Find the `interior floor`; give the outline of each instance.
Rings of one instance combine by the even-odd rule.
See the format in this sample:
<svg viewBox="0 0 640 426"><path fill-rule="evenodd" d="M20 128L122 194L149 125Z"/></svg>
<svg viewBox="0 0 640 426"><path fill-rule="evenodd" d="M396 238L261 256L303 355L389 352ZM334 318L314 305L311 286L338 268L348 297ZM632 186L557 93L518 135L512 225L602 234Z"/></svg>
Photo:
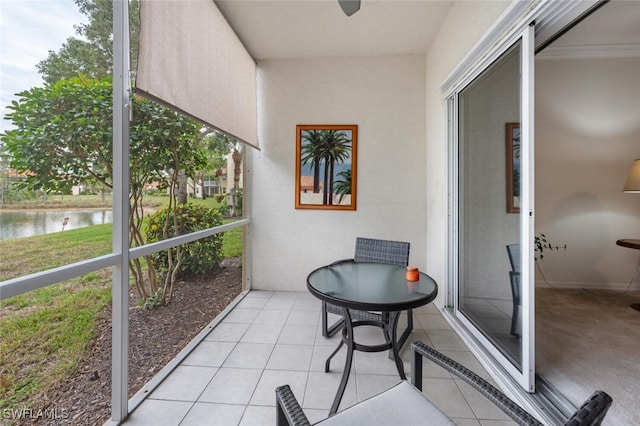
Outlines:
<svg viewBox="0 0 640 426"><path fill-rule="evenodd" d="M604 424L617 425L635 425L640 415L638 400L640 393L640 312L631 308L631 304L640 302L640 292L627 292L599 290L536 288L536 372L574 406L578 406L596 389L604 390L613 397L614 402ZM481 298L465 298L465 305L469 319L485 331L485 336L501 348L504 354L515 362L519 358L521 341L518 336L510 333L512 309L512 300Z"/></svg>
<svg viewBox="0 0 640 426"><path fill-rule="evenodd" d="M574 405L578 405L597 389L604 390L612 396L613 404L603 424L614 425L627 425L636 424L640 415L638 400L640 393L640 312L631 308L630 304L640 302L640 292L628 292L597 290L536 288L536 371Z"/></svg>

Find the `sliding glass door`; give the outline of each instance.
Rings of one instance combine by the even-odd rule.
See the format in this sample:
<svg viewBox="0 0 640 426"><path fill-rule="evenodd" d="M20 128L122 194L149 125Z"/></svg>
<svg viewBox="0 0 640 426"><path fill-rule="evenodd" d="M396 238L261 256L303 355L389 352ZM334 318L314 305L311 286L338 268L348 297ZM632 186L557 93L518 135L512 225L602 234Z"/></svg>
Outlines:
<svg viewBox="0 0 640 426"><path fill-rule="evenodd" d="M453 182L452 225L453 269L456 315L512 376L528 391L534 392L534 305L532 257L533 217L533 144L533 28L529 27L494 54L492 59L449 98L451 116Z"/></svg>

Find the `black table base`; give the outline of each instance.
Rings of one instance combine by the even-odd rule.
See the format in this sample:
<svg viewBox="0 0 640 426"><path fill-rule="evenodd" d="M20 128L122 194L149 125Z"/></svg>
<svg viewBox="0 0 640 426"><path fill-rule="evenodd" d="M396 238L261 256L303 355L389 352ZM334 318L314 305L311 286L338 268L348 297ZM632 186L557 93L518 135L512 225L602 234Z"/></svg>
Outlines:
<svg viewBox="0 0 640 426"><path fill-rule="evenodd" d="M398 373L401 379L406 380L406 376L404 370L404 365L399 354L399 349L402 345L397 338L397 330L398 320L400 312L392 312L383 314L381 321L367 320L352 321L348 308L344 308L344 326L342 330L342 338L337 347L326 360L325 365L325 372L329 372L330 368L331 359L339 352L343 345L347 345L347 353L343 375L331 408L329 414L330 416L336 413L338 409L344 393L349 377L352 364L354 351L371 352L379 352L391 350L392 356L395 362ZM359 326L374 326L382 329L386 342L378 345L367 345L356 343L354 336L354 328ZM410 332L404 332L402 343L404 343Z"/></svg>
<svg viewBox="0 0 640 426"><path fill-rule="evenodd" d="M338 262L318 268L310 273L307 278L307 287L311 293L322 301L342 308L344 326L341 332L341 342L329 357L325 365L325 372L330 369L331 360L345 344L347 351L344 369L337 393L330 411L330 416L337 412L349 378L354 351L373 352L389 351L391 359L395 362L400 378L405 380L404 366L399 354L400 349L411 334L412 326L411 315L408 316L407 328L398 339L398 324L400 314L425 305L433 301L437 295L438 290L437 283L427 274L420 272L418 281L406 281L406 267L392 264L367 262ZM374 326L382 329L384 336L384 343L377 345L364 345L356 342L354 336L354 328L365 325ZM377 315L365 315L368 313L380 313Z"/></svg>

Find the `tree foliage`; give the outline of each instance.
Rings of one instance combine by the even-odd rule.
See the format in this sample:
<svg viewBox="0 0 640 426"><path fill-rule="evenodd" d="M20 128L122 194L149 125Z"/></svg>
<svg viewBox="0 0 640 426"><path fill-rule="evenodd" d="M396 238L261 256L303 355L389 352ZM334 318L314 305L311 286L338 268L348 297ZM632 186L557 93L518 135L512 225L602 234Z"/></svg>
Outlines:
<svg viewBox="0 0 640 426"><path fill-rule="evenodd" d="M111 83L109 79L99 81L83 77L77 77L67 80L62 80L54 84L21 92L8 108L11 112L5 117L12 121L15 128L6 132L3 138L7 150L11 155L11 167L16 170L25 174L24 185L36 190L59 190L61 185L67 186L76 185L88 180L94 180L108 187L112 186L111 173L112 156L111 151Z"/></svg>
<svg viewBox="0 0 640 426"><path fill-rule="evenodd" d="M99 81L84 77L76 77L39 88L33 88L18 94L18 99L8 107L12 112L6 115L16 127L3 135L3 141L12 158L11 167L26 174L26 182L32 189L54 190L60 180L76 186L88 180L94 180L111 189L113 180L112 159L112 85L110 77ZM171 160L177 151L186 153L178 164L191 175L205 162L199 146L199 126L194 121L163 106L139 97L133 97L134 118L130 128L131 190L137 192L147 184L154 181L165 181L172 164Z"/></svg>
<svg viewBox="0 0 640 426"><path fill-rule="evenodd" d="M36 65L45 82L43 87L22 91L8 109L12 111L6 116L16 127L0 136L0 144L11 156L11 167L25 174L24 186L45 191L68 190L72 185L98 183L105 189L113 186L112 149L112 84L111 80L113 61L112 0L74 0L81 12L88 17L88 22L76 26L76 37L70 37L58 52L50 51L48 57ZM207 169L202 141L211 131L205 131L199 123L151 101L133 96L132 100L133 120L130 124L130 229L131 245L138 246L146 243L141 229L144 213L142 203L145 191L152 182L170 189L170 209L176 207L175 188L178 182L185 183L188 178L195 179ZM146 263L138 259L131 261L131 269L139 296L146 299L158 296L156 273L149 258ZM139 0L129 0L131 61L132 69L136 69L139 26ZM164 230L179 229L178 224L166 222ZM168 264L180 265L180 247L176 258ZM186 190L182 197L178 204L186 204ZM178 221L179 215L166 215L173 221ZM161 300L170 295L161 293Z"/></svg>
<svg viewBox="0 0 640 426"><path fill-rule="evenodd" d="M70 186L92 181L98 182L108 188L113 187L112 148L112 79L95 80L81 76L21 92L9 108L11 112L7 116L16 127L0 136L11 157L11 167L27 176L22 185L45 191L60 190L62 185ZM130 127L130 198L131 208L130 229L132 245L136 246L146 244L140 230L143 218L142 202L146 186L155 181L173 187L179 169L191 177L206 163L200 145L200 126L194 121L154 102L135 96L132 101L134 117ZM132 271L140 297L147 298L156 292L155 271L147 269L146 280L141 262L135 260L132 264Z"/></svg>
<svg viewBox="0 0 640 426"><path fill-rule="evenodd" d="M47 57L35 66L47 84L52 84L60 80L75 77L80 73L99 81L112 74L113 58L112 38L113 6L112 0L74 0L82 14L87 16L89 22L75 25L77 37L69 37L58 52L50 51ZM136 68L139 27L139 0L130 0L129 4L130 12L130 37L132 70Z"/></svg>

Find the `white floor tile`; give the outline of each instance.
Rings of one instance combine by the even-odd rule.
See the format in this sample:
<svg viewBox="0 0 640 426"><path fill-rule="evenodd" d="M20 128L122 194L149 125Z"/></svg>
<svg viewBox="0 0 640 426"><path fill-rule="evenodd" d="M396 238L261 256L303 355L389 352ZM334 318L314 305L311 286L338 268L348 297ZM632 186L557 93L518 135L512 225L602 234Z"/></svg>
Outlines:
<svg viewBox="0 0 640 426"><path fill-rule="evenodd" d="M423 380L423 392L430 401L432 402L446 414L450 417L460 418L475 419L474 414L453 379L446 379L428 378Z"/></svg>
<svg viewBox="0 0 640 426"><path fill-rule="evenodd" d="M331 372L327 373L315 372L310 372L308 377L307 388L301 405L303 408L326 409L330 409L336 394L342 376L342 372ZM356 394L355 375L352 374L349 379L340 406L340 410L350 406L357 402ZM295 395L299 402L301 402L301 396Z"/></svg>
<svg viewBox="0 0 640 426"><path fill-rule="evenodd" d="M248 406L242 419L239 426L272 426L276 424L276 412L275 407L252 406Z"/></svg>
<svg viewBox="0 0 640 426"><path fill-rule="evenodd" d="M355 351L354 354L354 362L355 372L358 374L373 374L394 376L399 378L398 370L395 361L389 358L388 351L367 353ZM404 365L405 374L410 371L410 365Z"/></svg>
<svg viewBox="0 0 640 426"><path fill-rule="evenodd" d="M251 324L262 310L256 309L242 309L236 308L231 311L223 320L224 323L240 323Z"/></svg>
<svg viewBox="0 0 640 426"><path fill-rule="evenodd" d="M247 323L242 323L222 322L215 327L207 336L204 340L209 341L238 342L242 337L251 324Z"/></svg>
<svg viewBox="0 0 640 426"><path fill-rule="evenodd" d="M255 323L250 326L241 339L241 342L246 343L276 343L282 330L282 325L276 325L257 323Z"/></svg>
<svg viewBox="0 0 640 426"><path fill-rule="evenodd" d="M262 373L262 369L251 369L221 368L217 373L199 398L199 402L206 402L230 404L241 404L246 405L248 404Z"/></svg>
<svg viewBox="0 0 640 426"><path fill-rule="evenodd" d="M269 298L258 297L250 298L246 297L237 305L236 309L263 309Z"/></svg>
<svg viewBox="0 0 640 426"><path fill-rule="evenodd" d="M313 346L295 345L283 345L280 344L276 345L266 366L266 369L271 370L305 371L309 371L313 350Z"/></svg>
<svg viewBox="0 0 640 426"><path fill-rule="evenodd" d="M266 310L261 310L253 322L257 324L268 325L284 325L289 314L290 310L284 310L278 309L268 310L264 309Z"/></svg>
<svg viewBox="0 0 640 426"><path fill-rule="evenodd" d="M293 307L295 300L294 298L279 298L273 297L267 301L262 309L269 310L284 310L289 311Z"/></svg>
<svg viewBox="0 0 640 426"><path fill-rule="evenodd" d="M321 315L320 316L319 310L292 310L289 315L285 323L286 325L293 326L312 326L317 327L319 323Z"/></svg>
<svg viewBox="0 0 640 426"><path fill-rule="evenodd" d="M393 376L384 375L362 374L356 374L357 397L358 401L362 401L383 392L399 383L401 379L397 375Z"/></svg>
<svg viewBox="0 0 640 426"><path fill-rule="evenodd" d="M186 366L180 365L176 369L151 393L150 398L155 399L181 401L196 401L202 392L219 369L210 367Z"/></svg>
<svg viewBox="0 0 640 426"><path fill-rule="evenodd" d="M257 369L262 369L265 367L268 360L275 345L270 344L250 343L238 343L223 365L223 367Z"/></svg>
<svg viewBox="0 0 640 426"><path fill-rule="evenodd" d="M321 304L320 300L310 295L309 294L310 298L304 298L298 297L294 303L293 308L295 310L302 310L307 311L320 312L320 308Z"/></svg>
<svg viewBox="0 0 640 426"><path fill-rule="evenodd" d="M317 325L285 325L276 342L284 344L313 345L316 337Z"/></svg>
<svg viewBox="0 0 640 426"><path fill-rule="evenodd" d="M250 405L275 406L275 389L280 386L285 385L289 385L295 396L302 401L305 391L308 375L308 371L300 371L264 370L259 382L250 401Z"/></svg>
<svg viewBox="0 0 640 426"><path fill-rule="evenodd" d="M165 425L170 426L219 425L271 425L275 423L275 387L289 384L312 424L327 417L342 376L347 350L344 346L333 359L330 372L324 373L325 359L334 351L341 339L340 332L330 338L321 336L320 317L321 303L307 292L252 291L245 297L240 306L233 310L126 421L126 425ZM461 425L506 426L511 424L500 411L464 383L455 381L449 373L427 360L423 360L423 386L425 395ZM492 381L490 377L457 335L450 328L435 306L431 304L414 310L414 330L401 352L406 374L410 374L410 346L413 341L423 341ZM347 387L339 410L344 410L357 402L388 389L399 381L395 364L388 356L388 352L368 353L356 351ZM356 332L357 343L376 344L383 342L382 330L372 327L357 327ZM340 317L330 315L330 324ZM405 314L398 329L403 331Z"/></svg>
<svg viewBox="0 0 640 426"><path fill-rule="evenodd" d="M431 342L432 342L434 349L441 351L465 351L469 349L467 347L454 331L446 330L431 330L427 332L427 333Z"/></svg>
<svg viewBox="0 0 640 426"><path fill-rule="evenodd" d="M126 421L126 426L178 426L193 404L189 402L152 400L148 399L143 402L134 412L130 414Z"/></svg>
<svg viewBox="0 0 640 426"><path fill-rule="evenodd" d="M337 343L333 346L321 345L316 345L315 344L310 367L310 371L324 372L325 364L326 360L329 356L337 347ZM331 359L331 371L336 372L340 372L344 371L344 366L347 350L345 346L343 345L339 352Z"/></svg>
<svg viewBox="0 0 640 426"><path fill-rule="evenodd" d="M228 342L202 341L180 365L202 366L215 367L220 367L224 362L236 345L236 343Z"/></svg>
<svg viewBox="0 0 640 426"><path fill-rule="evenodd" d="M435 313L414 313L414 327L418 325L425 330L451 330L451 328L447 321L439 314Z"/></svg>
<svg viewBox="0 0 640 426"><path fill-rule="evenodd" d="M179 426L193 426L238 425L247 407L243 405L219 404L196 402Z"/></svg>

